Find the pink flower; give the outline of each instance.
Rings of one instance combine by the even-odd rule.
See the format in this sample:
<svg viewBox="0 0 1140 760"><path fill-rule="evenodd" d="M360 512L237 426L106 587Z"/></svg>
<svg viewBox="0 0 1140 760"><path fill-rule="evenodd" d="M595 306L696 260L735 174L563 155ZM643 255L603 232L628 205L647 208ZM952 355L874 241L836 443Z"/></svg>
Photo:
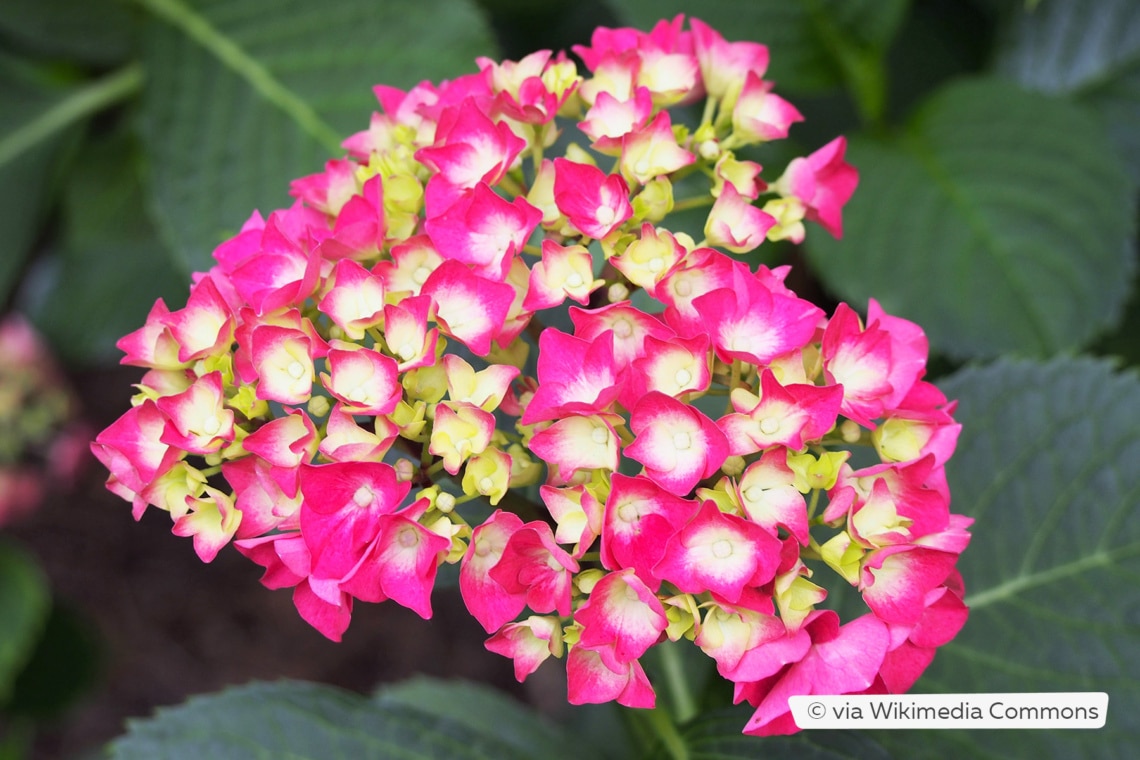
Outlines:
<svg viewBox="0 0 1140 760"><path fill-rule="evenodd" d="M492 633L517 616L527 604L525 590L509 591L489 574L501 558L510 537L523 527L523 522L514 514L497 510L488 520L475 528L460 567L459 582L461 595L467 608L488 633Z"/></svg>
<svg viewBox="0 0 1140 760"><path fill-rule="evenodd" d="M472 265L476 275L498 281L504 280L514 255L521 251L527 240L542 219L542 213L521 197L509 203L498 195L485 183L481 182L472 190L466 191L445 211L435 216L429 216L424 226L436 249L444 253L446 258Z"/></svg>
<svg viewBox="0 0 1140 760"><path fill-rule="evenodd" d="M728 443L724 435L711 420L695 409L664 394L654 391L645 395L632 412L631 428L637 439L625 449L626 455L644 464L647 476L663 488L679 495L687 494L701 479L709 477L720 468L728 454Z"/></svg>
<svg viewBox="0 0 1140 760"><path fill-rule="evenodd" d="M746 77L744 86L732 110L732 119L735 135L748 143L768 141L787 137L791 124L803 120L802 116L794 106L778 96L771 93L771 84L763 81L755 72L749 72Z"/></svg>
<svg viewBox="0 0 1140 760"><path fill-rule="evenodd" d="M521 422L525 425L561 417L571 413L588 414L604 411L617 397L624 374L617 366L614 359L613 334L608 332L591 342L548 328L539 337L538 388L523 414Z"/></svg>
<svg viewBox="0 0 1140 760"><path fill-rule="evenodd" d="M635 661L657 642L667 625L664 608L652 590L630 568L619 572L609 573L595 585L586 602L575 613L575 621L583 627L577 646L596 651L608 669L618 673L628 664Z"/></svg>
<svg viewBox="0 0 1140 760"><path fill-rule="evenodd" d="M543 663L550 655L561 656L563 649L563 641L561 635L561 627L556 617L544 616L531 616L520 622L507 624L486 642L485 646L488 650L512 659L514 663L515 678L521 683Z"/></svg>
<svg viewBox="0 0 1140 760"><path fill-rule="evenodd" d="M661 579L654 574L654 569L663 557L667 542L697 511L697 504L666 491L645 476L629 477L616 472L612 477L612 487L605 506L601 551L602 565L611 571L631 567L645 584L656 591Z"/></svg>
<svg viewBox="0 0 1140 760"><path fill-rule="evenodd" d="M323 384L330 394L342 402L344 410L352 414L369 415L383 415L392 412L401 399L403 391L397 379L398 369L394 359L367 348L357 348L349 350L335 348L328 353L327 361L330 373L320 373Z"/></svg>
<svg viewBox="0 0 1140 760"><path fill-rule="evenodd" d="M845 138L839 137L805 158L792 159L782 176L773 186L786 196L795 197L804 204L807 218L819 223L838 239L842 234L841 210L853 193L858 181L858 171L844 161L846 143Z"/></svg>
<svg viewBox="0 0 1140 760"><path fill-rule="evenodd" d="M349 575L337 585L340 590L360 600L377 602L390 599L414 611L424 619L431 619L432 613L430 597L440 561L450 548L451 542L448 538L432 532L416 521L427 505L426 499L398 513L381 515L378 521L379 532L369 549Z"/></svg>
<svg viewBox="0 0 1140 760"><path fill-rule="evenodd" d="M399 482L392 466L371 462L345 462L317 465L302 465L300 473L300 488L304 499L300 514L301 531L312 556L312 575L318 578L341 579L360 561L380 531L379 517L396 511L409 489L409 484Z"/></svg>
<svg viewBox="0 0 1140 760"><path fill-rule="evenodd" d="M740 359L763 366L781 355L806 345L811 339L823 314L822 310L809 302L773 290L739 264L733 271L733 288L716 290L694 299L693 305L706 321L707 329L719 356L726 362Z"/></svg>
<svg viewBox="0 0 1140 760"><path fill-rule="evenodd" d="M491 343L502 329L515 296L514 289L509 285L476 275L458 261L447 261L434 270L423 285L422 293L432 298L437 318L445 332L461 341L477 354L484 357L490 350Z"/></svg>
<svg viewBox="0 0 1140 760"><path fill-rule="evenodd" d="M595 167L559 158L554 161L555 170L554 197L559 209L579 231L590 237L603 238L631 217L633 212L629 200L629 186L619 174L607 175Z"/></svg>
<svg viewBox="0 0 1140 760"><path fill-rule="evenodd" d="M616 155L620 153L622 140L625 136L641 128L648 122L653 106L650 91L645 87L638 87L631 98L627 100L619 100L606 91L599 92L592 107L587 111L585 120L579 123L579 128L593 140L592 146L601 152Z"/></svg>
<svg viewBox="0 0 1140 760"><path fill-rule="evenodd" d="M628 707L651 708L655 706L655 694L640 663L635 661L623 665L616 671L607 667L598 652L581 647L575 647L570 650L567 663L568 700L572 705L593 704L614 701Z"/></svg>
<svg viewBox="0 0 1140 760"><path fill-rule="evenodd" d="M780 559L780 541L760 526L734 515L723 513L710 501L705 501L694 518L669 540L663 557L653 570L655 576L672 583L684 593L699 593L708 590L733 603L739 601L746 587L762 585L773 578Z"/></svg>
<svg viewBox="0 0 1140 760"><path fill-rule="evenodd" d="M470 189L481 183L497 184L527 143L514 133L506 122L494 123L471 98L458 105L442 110L436 132L436 143L433 147L420 149L415 157L436 172L429 185L443 181L457 190ZM435 214L446 210L444 205L435 207ZM429 214L433 206L429 200ZM429 188L428 197L433 197Z"/></svg>
<svg viewBox="0 0 1140 760"><path fill-rule="evenodd" d="M571 578L579 569L578 563L556 544L549 526L544 522L537 521L526 524L511 534L499 560L489 572L490 577L497 581L508 594L525 594L526 605L535 612L544 613L557 611L560 616L569 616L571 612Z"/></svg>
<svg viewBox="0 0 1140 760"><path fill-rule="evenodd" d="M706 223L705 234L710 244L723 247L735 253L744 253L754 249L764 242L767 232L777 223L774 218L752 204L741 195L733 184L726 183L720 195L714 204Z"/></svg>
<svg viewBox="0 0 1140 760"><path fill-rule="evenodd" d="M843 387L836 385L821 387L814 385L797 384L781 385L769 369L761 373L761 393L758 397L742 389L733 393L732 400L736 413L727 415L718 420L717 424L727 437L731 455L749 455L779 444L800 451L807 441L819 439L833 427L836 421L843 395Z"/></svg>
<svg viewBox="0 0 1140 760"><path fill-rule="evenodd" d="M758 709L744 729L745 734L763 736L793 733L798 730L789 712L788 697L803 694L837 695L861 692L873 683L886 654L890 641L890 635L886 625L871 615L865 615L840 627L835 612L825 611L816 614L805 627L812 640L812 645L802 659L786 667L771 678L737 687L737 702L742 697Z"/></svg>
<svg viewBox="0 0 1140 760"><path fill-rule="evenodd" d="M696 161L696 156L679 146L672 130L672 123L667 111L662 110L649 125L626 134L622 139L621 166L622 175L627 179L642 185L658 176L671 173Z"/></svg>
<svg viewBox="0 0 1140 760"><path fill-rule="evenodd" d="M691 18L690 23L696 56L699 62L705 89L711 98L725 98L729 108L750 73L762 78L768 66L769 56L767 46L752 42L726 42L721 35L699 19Z"/></svg>

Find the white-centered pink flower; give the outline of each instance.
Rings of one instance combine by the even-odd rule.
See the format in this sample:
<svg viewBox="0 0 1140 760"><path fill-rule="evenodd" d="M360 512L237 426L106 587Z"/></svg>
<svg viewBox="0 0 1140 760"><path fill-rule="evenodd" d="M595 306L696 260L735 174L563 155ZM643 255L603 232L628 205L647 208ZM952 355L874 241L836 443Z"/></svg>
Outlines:
<svg viewBox="0 0 1140 760"><path fill-rule="evenodd" d="M539 339L538 387L522 417L522 424L527 425L546 420L556 419L570 413L587 414L605 411L617 397L625 373L615 364L613 334L609 332L592 341L584 340L551 328L544 330Z"/></svg>
<svg viewBox="0 0 1140 760"><path fill-rule="evenodd" d="M653 112L653 104L650 91L645 87L637 87L631 99L619 100L606 91L600 91L578 127L593 140L592 147L596 150L611 155L619 155L621 150L622 139L628 134L645 126Z"/></svg>
<svg viewBox="0 0 1140 760"><path fill-rule="evenodd" d="M178 361L191 362L210 356L228 352L233 339L234 319L229 307L221 295L212 278L204 277L193 288L186 307L167 314L163 320L171 335L178 344Z"/></svg>
<svg viewBox="0 0 1140 760"><path fill-rule="evenodd" d="M567 480L580 470L604 469L617 470L620 450L619 438L613 427L614 422L621 419L615 415L573 415L562 418L535 434L531 441L530 450L545 462L556 466L562 479Z"/></svg>
<svg viewBox="0 0 1140 760"><path fill-rule="evenodd" d="M781 355L802 347L811 340L824 312L813 304L797 297L773 291L771 287L755 276L741 263L733 269L733 288L716 290L694 299L693 306L704 317L708 332L720 358L727 363L739 358L757 365L764 365Z"/></svg>
<svg viewBox="0 0 1140 760"><path fill-rule="evenodd" d="M762 78L767 69L770 53L765 45L749 41L727 42L720 33L698 19L690 18L690 23L695 51L706 91L711 98L724 99L724 108L731 108L750 73Z"/></svg>
<svg viewBox="0 0 1140 760"><path fill-rule="evenodd" d="M459 579L460 592L467 608L488 633L493 633L517 616L527 604L525 591L509 591L489 574L500 560L510 537L523 526L522 520L512 513L497 510L484 523L475 527L460 566Z"/></svg>
<svg viewBox="0 0 1140 760"><path fill-rule="evenodd" d="M332 285L317 305L320 311L328 315L344 332L349 339L361 340L368 328L380 325L383 321L385 302L385 293L382 280L351 259L341 259L333 270Z"/></svg>
<svg viewBox="0 0 1140 760"><path fill-rule="evenodd" d="M711 210L707 219L704 231L709 244L722 247L734 253L745 253L756 248L765 241L767 233L776 223L776 219L751 203L750 199L741 195L733 184L726 183Z"/></svg>
<svg viewBox="0 0 1140 760"><path fill-rule="evenodd" d="M204 486L204 495L199 497L187 496L186 501L189 511L173 523L172 534L182 537L192 537L195 551L201 560L208 563L213 561L217 554L234 536L242 519L242 513L234 507L232 497L209 486Z"/></svg>
<svg viewBox="0 0 1140 760"><path fill-rule="evenodd" d="M234 412L224 407L224 388L221 372L212 372L199 378L185 392L157 399L156 403L159 409L171 421L162 435L163 442L195 454L204 455L214 453L234 438Z"/></svg>
<svg viewBox="0 0 1140 760"><path fill-rule="evenodd" d="M310 399L315 372L311 351L312 343L307 335L299 330L271 325L261 325L252 330L252 363L258 379L257 398L288 404L301 404Z"/></svg>
<svg viewBox="0 0 1140 760"><path fill-rule="evenodd" d="M667 625L664 608L654 592L637 577L632 567L621 571L609 573L595 584L586 602L575 612L574 619L582 628L577 646L597 651L606 667L615 672L642 656L660 637Z"/></svg>
<svg viewBox="0 0 1140 760"><path fill-rule="evenodd" d="M550 656L561 657L564 650L561 626L557 617L551 616L530 616L525 620L505 625L484 644L488 650L509 658L513 660L515 677L521 683L541 665Z"/></svg>
<svg viewBox="0 0 1140 760"><path fill-rule="evenodd" d="M780 527L786 530L803 545L807 545L810 537L806 502L803 495L795 486L795 474L787 465L787 448L773 447L763 453L760 459L750 464L740 477L737 486L740 501L750 519L776 536Z"/></svg>
<svg viewBox="0 0 1140 760"><path fill-rule="evenodd" d="M590 294L604 285L604 280L594 279L592 258L588 250L582 245L563 246L547 238L542 245L542 259L530 271L527 291L522 307L525 311L532 312L560 305L569 298L583 305L589 304Z"/></svg>
<svg viewBox="0 0 1140 760"><path fill-rule="evenodd" d="M399 428L385 416L374 416L372 422L373 430L367 430L356 423L353 414L346 410L346 406L339 403L330 410L324 438L320 441L319 452L332 461L381 461L399 434Z"/></svg>
<svg viewBox="0 0 1140 760"><path fill-rule="evenodd" d="M755 72L748 72L744 86L732 109L732 120L735 136L747 143L762 142L786 138L791 124L802 121L803 117L796 108L787 101L771 92L771 83L765 82Z"/></svg>
<svg viewBox="0 0 1140 760"><path fill-rule="evenodd" d="M389 350L397 360L397 369L402 372L434 363L439 332L437 328L428 329L428 320L433 304L432 299L426 295L407 297L395 305L388 304L384 308L384 323L383 334Z"/></svg>
<svg viewBox="0 0 1140 760"><path fill-rule="evenodd" d="M567 698L570 705L597 704L613 701L628 707L651 708L655 706L655 693L640 663L636 660L622 666L616 671L607 667L598 652L577 645L570 650L567 661Z"/></svg>
<svg viewBox="0 0 1140 760"><path fill-rule="evenodd" d="M780 385L771 370L763 370L760 379L761 385L759 397L741 388L733 392L731 400L736 411L721 418L716 422L728 439L731 455L749 455L776 445L783 445L794 451L802 450L808 441L817 440L830 431L836 422L843 397L843 388L837 385L821 386L806 384Z"/></svg>
<svg viewBox="0 0 1140 760"><path fill-rule="evenodd" d="M667 542L697 511L698 503L680 497L662 488L645 476L630 477L615 472L611 479L612 487L605 505L601 547L601 558L604 567L611 570L633 568L640 579L655 591L660 584L660 580L652 571L663 556Z"/></svg>
<svg viewBox="0 0 1140 760"><path fill-rule="evenodd" d="M807 218L820 224L838 239L842 234L842 208L853 193L858 181L858 171L844 160L846 141L844 137L838 137L807 157L792 159L784 173L771 187L783 195L797 198L805 205Z"/></svg>
<svg viewBox="0 0 1140 760"><path fill-rule="evenodd" d="M696 409L660 392L652 391L642 398L632 412L631 429L637 438L625 448L625 454L645 466L646 475L660 486L679 495L687 494L701 480L710 476L720 468L728 454L728 441L715 423Z"/></svg>
<svg viewBox="0 0 1140 760"><path fill-rule="evenodd" d="M329 372L320 374L325 389L341 403L347 413L364 415L384 415L392 412L402 397L403 390L398 379L397 361L369 348L358 347L349 349L333 348L327 358Z"/></svg>
<svg viewBox="0 0 1140 760"><path fill-rule="evenodd" d="M554 197L558 208L581 233L593 238L603 238L630 218L633 212L629 199L629 186L619 174L607 175L594 166L557 157L554 161L555 172Z"/></svg>
<svg viewBox="0 0 1140 760"><path fill-rule="evenodd" d="M501 331L516 295L513 286L474 274L469 268L457 261L447 261L432 272L423 285L422 294L432 297L436 317L445 332L461 341L477 355L486 356L490 351L492 342Z"/></svg>
<svg viewBox="0 0 1140 760"><path fill-rule="evenodd" d="M436 216L429 216L424 227L434 246L445 258L471 265L477 275L498 281L505 279L514 256L521 251L529 238L542 219L542 213L520 196L510 203L494 192L486 183L481 182L472 190L466 191L445 211Z"/></svg>
<svg viewBox="0 0 1140 760"><path fill-rule="evenodd" d="M429 183L443 181L457 189L471 189L481 182L497 184L526 145L525 141L518 137L506 122L494 123L472 98L459 105L442 110L436 132L436 145L419 150L416 154L417 159L436 172Z"/></svg>
<svg viewBox="0 0 1140 760"><path fill-rule="evenodd" d="M680 590L687 593L713 592L732 603L739 601L746 588L763 585L772 579L780 562L781 542L759 525L732 514L722 513L712 501L705 501L694 518L669 540L663 557L654 568L654 574L663 580L671 582Z"/></svg>
<svg viewBox="0 0 1140 760"><path fill-rule="evenodd" d="M663 110L659 112L650 124L627 134L622 140L622 149L620 161L622 175L632 183L643 185L656 177L674 172L696 161L696 156L679 146L672 130L672 124L668 112Z"/></svg>

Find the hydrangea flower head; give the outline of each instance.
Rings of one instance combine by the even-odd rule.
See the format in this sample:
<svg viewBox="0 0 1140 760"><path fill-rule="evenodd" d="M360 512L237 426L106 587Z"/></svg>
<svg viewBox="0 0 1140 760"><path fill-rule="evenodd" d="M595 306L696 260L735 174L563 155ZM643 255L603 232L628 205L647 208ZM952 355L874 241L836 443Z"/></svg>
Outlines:
<svg viewBox="0 0 1140 760"><path fill-rule="evenodd" d="M803 116L765 80L768 49L754 42L730 42L705 24L679 16L650 30L598 28L589 45L574 48L586 70L545 50L517 62L479 59L479 72L405 91L377 85L379 110L324 171L293 182L294 205L252 218L215 252L216 266L196 275L185 306L172 311L159 300L141 328L120 341L125 363L147 368L129 411L97 437L92 449L111 472L107 487L132 502L136 519L151 507L167 512L205 562L230 543L262 569L269 588L291 588L300 615L332 640L342 638L355 603L392 600L428 618L438 567L458 563L462 599L490 636L487 648L511 658L520 681L549 659L566 659L569 701L652 707L657 697L640 659L664 639L693 641L756 712L745 732L766 735L794 730L786 699L797 694L905 690L966 620L957 557L969 542L968 519L951 514L943 467L956 445L955 406L924 380L927 346L922 328L871 303L865 318L843 303L830 315L786 287L787 268L753 267L743 255L772 240L802 240L805 220L839 235L842 209L858 181L840 138L795 161L770 183L740 150L785 136ZM826 603L836 585L850 586L867 602L864 615L844 622ZM703 233L672 227L673 208L705 209ZM704 101L697 127L684 127L670 108ZM856 467L848 460L859 445L878 455L877 464ZM521 489L533 486L542 500L520 509ZM575 133L564 156L549 153L566 131Z"/></svg>

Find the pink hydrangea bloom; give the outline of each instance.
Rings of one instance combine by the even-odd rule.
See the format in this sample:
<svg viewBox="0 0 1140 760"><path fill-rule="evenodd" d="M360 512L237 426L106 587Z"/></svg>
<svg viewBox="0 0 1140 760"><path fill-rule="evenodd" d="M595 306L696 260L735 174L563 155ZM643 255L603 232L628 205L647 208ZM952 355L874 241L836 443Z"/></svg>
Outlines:
<svg viewBox="0 0 1140 760"><path fill-rule="evenodd" d="M792 732L789 696L906 690L968 616L956 560L969 543L969 519L952 514L945 470L959 434L952 403L924 378L928 347L922 328L870 301L865 316L843 303L831 315L787 286L789 267L752 266L735 257L776 239L802 240L805 219L837 234L858 174L844 159L843 137L790 164L774 182L735 148L782 137L803 116L764 79L769 49L757 42L731 42L702 22L678 16L649 30L599 28L578 53L584 72L566 54L540 50L517 61L478 60L479 71L409 89L376 86L379 110L322 171L294 181L291 207L249 216L239 232L216 248L214 267L195 276L184 307L156 302L142 327L119 340L125 363L145 371L129 410L96 437L91 449L110 472L106 487L131 502L136 519L154 505L208 562L230 543L263 570L266 587L291 589L298 614L331 640L343 637L355 604L393 601L429 618L439 568L457 563L463 601L521 681L550 659L565 660L568 701L653 707L657 695L640 661L662 640L691 640L755 710L746 733ZM843 584L862 597L867 613L846 623L827 608L829 591ZM707 208L703 241L678 230L673 212ZM704 99L700 124L681 123L671 107ZM850 465L851 447L864 445L878 463Z"/></svg>

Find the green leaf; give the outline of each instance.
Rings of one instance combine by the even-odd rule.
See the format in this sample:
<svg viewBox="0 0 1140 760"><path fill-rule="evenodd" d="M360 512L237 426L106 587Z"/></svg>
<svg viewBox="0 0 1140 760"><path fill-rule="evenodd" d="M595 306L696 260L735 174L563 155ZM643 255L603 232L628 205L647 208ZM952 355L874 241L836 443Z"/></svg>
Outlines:
<svg viewBox="0 0 1140 760"><path fill-rule="evenodd" d="M762 757L768 760L848 760L853 757L862 760L889 760L891 756L884 748L865 735L844 731L818 731L801 733L793 736L757 737L743 735L741 732L751 713L751 709L733 708L703 714L682 728L681 735L691 760L749 760Z"/></svg>
<svg viewBox="0 0 1140 760"><path fill-rule="evenodd" d="M101 65L112 65L125 59L130 51L130 38L133 20L124 3L116 0L5 0L4 12L0 14L0 34L16 45L49 56L77 59L83 62Z"/></svg>
<svg viewBox="0 0 1140 760"><path fill-rule="evenodd" d="M577 742L561 729L548 722L531 709L495 690L472 683L460 681L445 681L424 677L417 677L401 683L381 688L373 699L376 704L385 708L406 707L453 722L472 732L479 733L492 729L499 739L521 753L550 760L581 758Z"/></svg>
<svg viewBox="0 0 1140 760"><path fill-rule="evenodd" d="M1098 731L932 731L916 742L910 733L883 732L879 739L909 757L1133 758L1140 741L1140 571L1140 380L1135 373L1118 373L1104 360L1061 358L1046 363L1004 360L985 368L964 370L942 384L949 397L961 400L955 416L964 427L957 451L946 467L956 510L974 517L973 540L958 564L965 581L971 618L956 639L941 649L915 692L961 692L1106 691L1109 695L1107 725Z"/></svg>
<svg viewBox="0 0 1140 760"><path fill-rule="evenodd" d="M874 58L881 58L905 16L909 0L754 0L744 3L733 0L705 0L694 13L693 5L682 0L612 0L613 5L629 24L648 30L660 19L669 19L679 13L688 13L707 23L731 41L748 40L763 43L769 47L770 63L766 78L775 81L779 90L789 92L819 91L843 85L846 77L841 56L859 50Z"/></svg>
<svg viewBox="0 0 1140 760"><path fill-rule="evenodd" d="M46 580L36 562L25 552L9 542L0 542L0 705L7 701L13 684L33 651L50 608L50 594Z"/></svg>
<svg viewBox="0 0 1140 760"><path fill-rule="evenodd" d="M339 141L368 127L370 113L379 109L371 89L377 82L406 88L424 79L450 79L475 70L474 56L495 53L484 19L468 0L407 0L380 3L369 0L345 0L321 4L297 0L136 0L154 17L146 27L144 53L148 76L139 122L150 160L153 206L161 231L188 269L208 269L214 247L237 230L255 208L265 213L290 204L289 180L320 171L329 157L342 154Z"/></svg>
<svg viewBox="0 0 1140 760"><path fill-rule="evenodd" d="M93 687L97 679L99 654L93 622L58 599L54 599L33 652L14 683L9 701L3 708L8 717L23 717L33 720L49 720L59 717L85 693Z"/></svg>
<svg viewBox="0 0 1140 760"><path fill-rule="evenodd" d="M1135 261L1131 251L1134 217L1128 178L1085 110L1062 100L1027 92L1004 81L983 79L955 84L938 92L914 117L906 134L894 141L852 140L847 159L860 170L861 183L844 213L844 239L838 242L817 228L807 237L808 251L816 272L834 292L861 307L874 296L888 312L916 320L927 331L934 349L956 357L989 356L1008 351L1043 355L1082 345L1120 318Z"/></svg>
<svg viewBox="0 0 1140 760"><path fill-rule="evenodd" d="M75 166L65 186L62 215L64 234L57 251L32 273L25 297L25 308L62 358L75 365L114 361L120 356L114 342L141 326L156 298L162 297L174 309L184 304L189 287L189 278L164 251L163 246L145 213L136 152L129 136L120 130L86 145L84 160Z"/></svg>
<svg viewBox="0 0 1140 760"><path fill-rule="evenodd" d="M441 716L438 711L395 702L378 704L358 695L323 685L285 681L274 683L255 683L206 696L194 697L181 706L160 709L152 719L128 721L128 733L110 746L110 756L116 760L201 760L247 760L251 758L277 759L356 760L362 758L488 760L528 759L541 756L535 747L522 748L499 737L498 725L493 721L475 725Z"/></svg>
<svg viewBox="0 0 1140 760"><path fill-rule="evenodd" d="M22 61L0 54L0 229L4 230L3 243L0 247L0 310L7 303L30 253L48 206L55 174L68 152L65 148L74 141L75 134L52 131L45 133L36 127L53 108L66 101L71 90Z"/></svg>
<svg viewBox="0 0 1140 760"><path fill-rule="evenodd" d="M1050 93L1068 94L1093 108L1106 120L1112 141L1126 160L1134 180L1140 182L1140 63L1140 5L1133 0L1049 0L1017 13L999 46L996 62L997 69L1029 88Z"/></svg>

